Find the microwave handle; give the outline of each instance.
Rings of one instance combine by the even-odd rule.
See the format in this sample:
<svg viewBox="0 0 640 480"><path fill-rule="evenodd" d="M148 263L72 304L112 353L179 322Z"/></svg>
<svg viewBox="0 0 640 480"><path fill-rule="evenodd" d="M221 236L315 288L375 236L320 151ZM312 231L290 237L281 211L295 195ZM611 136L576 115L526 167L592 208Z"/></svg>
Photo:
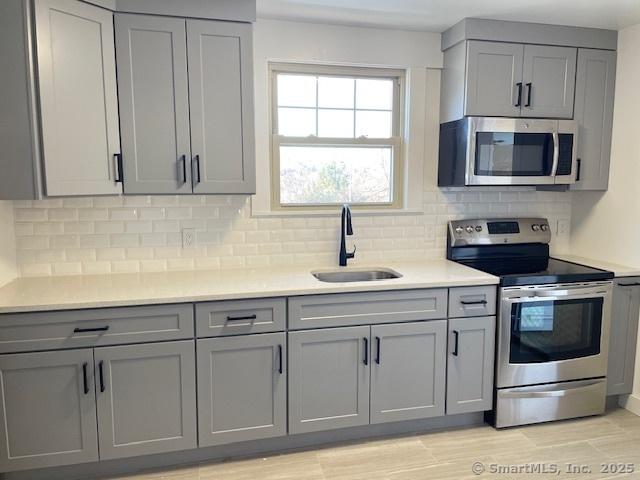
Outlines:
<svg viewBox="0 0 640 480"><path fill-rule="evenodd" d="M553 148L553 160L551 174L553 177L557 176L557 172L559 161L559 137L557 131L554 131L552 134L554 147Z"/></svg>

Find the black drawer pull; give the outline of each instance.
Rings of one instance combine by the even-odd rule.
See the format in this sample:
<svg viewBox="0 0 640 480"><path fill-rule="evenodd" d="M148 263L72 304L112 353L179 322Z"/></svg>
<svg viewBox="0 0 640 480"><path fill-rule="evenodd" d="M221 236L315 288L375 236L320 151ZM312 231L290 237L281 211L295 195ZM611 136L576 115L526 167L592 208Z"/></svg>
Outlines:
<svg viewBox="0 0 640 480"><path fill-rule="evenodd" d="M252 314L254 315L240 316L237 317L227 316L227 321L238 321L251 320L255 320L257 319L257 315L256 314Z"/></svg>
<svg viewBox="0 0 640 480"><path fill-rule="evenodd" d="M116 174L115 183L123 183L124 179L123 168L123 158L121 153L117 153L119 154L114 154L115 162L115 166Z"/></svg>
<svg viewBox="0 0 640 480"><path fill-rule="evenodd" d="M363 337L364 347L364 362L363 362L365 366L368 366L369 362L369 354L368 339L367 337Z"/></svg>
<svg viewBox="0 0 640 480"><path fill-rule="evenodd" d="M518 90L518 94L517 101L515 105L515 107L521 107L522 97L522 89L523 85L522 82L517 82L519 83L516 83Z"/></svg>
<svg viewBox="0 0 640 480"><path fill-rule="evenodd" d="M182 167L182 182L184 185L187 181L187 173L186 168L187 170L186 161L186 155L182 155L180 158L179 162L181 163Z"/></svg>
<svg viewBox="0 0 640 480"><path fill-rule="evenodd" d="M198 153L191 162L195 165L195 175L193 172L193 166L192 169L192 175L194 175L194 185L199 184L201 181L200 159L200 155Z"/></svg>
<svg viewBox="0 0 640 480"><path fill-rule="evenodd" d="M471 305L486 305L488 302L486 300L472 301L468 301L460 300L460 302L461 304L466 306Z"/></svg>
<svg viewBox="0 0 640 480"><path fill-rule="evenodd" d="M282 345L278 345L279 365L278 371L282 376L283 372L283 352Z"/></svg>
<svg viewBox="0 0 640 480"><path fill-rule="evenodd" d="M381 338L377 336L376 337L376 355L375 361L379 366L381 359Z"/></svg>
<svg viewBox="0 0 640 480"><path fill-rule="evenodd" d="M640 286L640 283L631 283L627 284L619 283L618 285L623 287L627 287Z"/></svg>
<svg viewBox="0 0 640 480"><path fill-rule="evenodd" d="M104 378L103 365L103 363L105 362L101 361L99 363L99 374L100 388L100 392L104 392L105 390Z"/></svg>
<svg viewBox="0 0 640 480"><path fill-rule="evenodd" d="M530 107L531 105L532 84L533 83L528 83L526 84L527 90L527 98L526 103L524 106L526 107Z"/></svg>
<svg viewBox="0 0 640 480"><path fill-rule="evenodd" d="M83 374L83 387L84 393L85 395L89 393L88 379L88 375L87 371L88 365L86 361L82 366Z"/></svg>
<svg viewBox="0 0 640 480"><path fill-rule="evenodd" d="M78 333L97 332L105 332L109 330L109 326L105 326L103 327L83 328L74 328L74 333Z"/></svg>
<svg viewBox="0 0 640 480"><path fill-rule="evenodd" d="M452 354L454 356L458 356L459 340L459 332L455 330L453 330L454 338L454 348Z"/></svg>

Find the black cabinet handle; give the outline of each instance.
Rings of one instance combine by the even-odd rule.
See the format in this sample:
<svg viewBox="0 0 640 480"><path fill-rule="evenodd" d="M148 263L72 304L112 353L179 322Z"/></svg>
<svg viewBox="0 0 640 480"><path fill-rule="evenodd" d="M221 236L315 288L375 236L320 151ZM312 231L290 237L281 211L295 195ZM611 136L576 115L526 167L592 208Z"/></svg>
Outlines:
<svg viewBox="0 0 640 480"><path fill-rule="evenodd" d="M515 107L519 107L521 106L522 98L522 89L523 85L522 82L517 82L519 83L516 83L518 90L518 94L517 101L515 105Z"/></svg>
<svg viewBox="0 0 640 480"><path fill-rule="evenodd" d="M640 283L630 283L628 284L618 283L619 286L626 287L640 286Z"/></svg>
<svg viewBox="0 0 640 480"><path fill-rule="evenodd" d="M97 332L105 332L109 330L109 326L105 326L103 327L83 328L74 328L74 333L78 333Z"/></svg>
<svg viewBox="0 0 640 480"><path fill-rule="evenodd" d="M249 320L253 320L257 319L257 315L255 313L254 315L242 316L235 317L229 316L227 316L227 321L238 321Z"/></svg>
<svg viewBox="0 0 640 480"><path fill-rule="evenodd" d="M368 339L367 337L363 337L364 347L364 364L366 367L369 363L369 356Z"/></svg>
<svg viewBox="0 0 640 480"><path fill-rule="evenodd" d="M193 163L195 167L195 176L194 174L195 181L195 185L201 182L200 160L200 154L196 154L193 160Z"/></svg>
<svg viewBox="0 0 640 480"><path fill-rule="evenodd" d="M459 338L459 332L455 330L453 330L454 338L454 348L452 354L452 355L457 356L458 356Z"/></svg>
<svg viewBox="0 0 640 480"><path fill-rule="evenodd" d="M460 302L461 304L466 306L471 305L486 305L488 302L486 300L472 301L466 301L460 300Z"/></svg>
<svg viewBox="0 0 640 480"><path fill-rule="evenodd" d="M282 345L278 345L279 365L278 371L282 376L283 372L283 352Z"/></svg>
<svg viewBox="0 0 640 480"><path fill-rule="evenodd" d="M576 178L576 182L580 181L581 169L581 160L579 157L577 160L577 167Z"/></svg>
<svg viewBox="0 0 640 480"><path fill-rule="evenodd" d="M123 158L121 153L117 153L119 154L114 154L115 163L116 175L115 182L118 183L123 183L124 176L123 175Z"/></svg>
<svg viewBox="0 0 640 480"><path fill-rule="evenodd" d="M99 374L100 388L100 392L104 392L105 390L104 378L103 365L103 363L105 362L101 361L99 363Z"/></svg>
<svg viewBox="0 0 640 480"><path fill-rule="evenodd" d="M376 356L375 360L376 364L380 365L381 353L381 338L379 337L375 337L376 339Z"/></svg>
<svg viewBox="0 0 640 480"><path fill-rule="evenodd" d="M527 103L523 106L527 107L530 107L531 105L532 84L533 83L528 83L526 84L527 90Z"/></svg>
<svg viewBox="0 0 640 480"><path fill-rule="evenodd" d="M187 172L186 159L186 155L182 155L180 158L179 162L181 162L182 166L182 182L183 184L187 182Z"/></svg>
<svg viewBox="0 0 640 480"><path fill-rule="evenodd" d="M85 395L89 393L88 379L88 375L87 371L88 365L86 361L82 366L83 374L83 387L84 393Z"/></svg>

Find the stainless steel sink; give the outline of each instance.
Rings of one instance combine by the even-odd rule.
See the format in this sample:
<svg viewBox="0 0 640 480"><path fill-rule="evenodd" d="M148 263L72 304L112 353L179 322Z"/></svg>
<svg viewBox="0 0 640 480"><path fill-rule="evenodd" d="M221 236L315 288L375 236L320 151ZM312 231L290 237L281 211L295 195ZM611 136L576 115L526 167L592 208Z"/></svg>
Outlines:
<svg viewBox="0 0 640 480"><path fill-rule="evenodd" d="M375 268L377 269L363 270L351 270L329 271L320 271L312 272L312 275L319 280L323 282L335 283L352 282L373 281L402 278L402 275L394 270L381 268Z"/></svg>

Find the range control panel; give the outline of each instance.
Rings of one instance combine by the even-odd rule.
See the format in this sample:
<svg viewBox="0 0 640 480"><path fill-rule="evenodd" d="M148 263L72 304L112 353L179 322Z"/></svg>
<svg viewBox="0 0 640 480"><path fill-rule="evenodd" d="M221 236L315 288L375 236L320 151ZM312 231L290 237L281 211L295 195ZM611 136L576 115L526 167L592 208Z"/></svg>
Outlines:
<svg viewBox="0 0 640 480"><path fill-rule="evenodd" d="M474 219L449 221L449 237L452 246L511 244L534 243L549 243L551 239L551 232L548 219L540 218L506 218L502 219Z"/></svg>

